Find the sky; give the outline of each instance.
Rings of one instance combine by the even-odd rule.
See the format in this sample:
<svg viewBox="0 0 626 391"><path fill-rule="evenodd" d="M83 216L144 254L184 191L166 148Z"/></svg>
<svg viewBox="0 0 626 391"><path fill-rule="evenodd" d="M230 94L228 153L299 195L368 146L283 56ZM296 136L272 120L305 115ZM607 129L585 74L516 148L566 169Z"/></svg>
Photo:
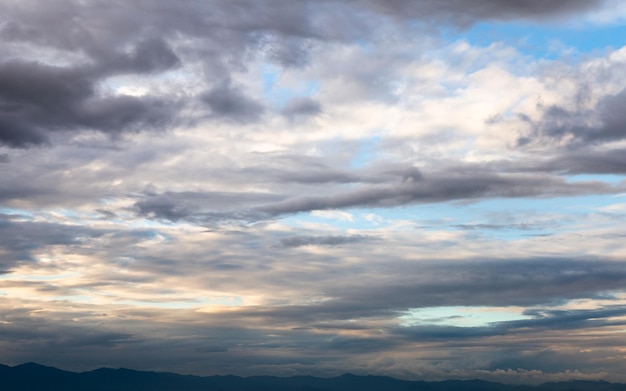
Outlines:
<svg viewBox="0 0 626 391"><path fill-rule="evenodd" d="M626 381L626 15L626 3L618 0L179 0L0 0L0 363L11 365L32 361L78 372L104 366L198 374L337 376L346 372L426 380L477 378L508 383L530 383L574 379Z"/></svg>

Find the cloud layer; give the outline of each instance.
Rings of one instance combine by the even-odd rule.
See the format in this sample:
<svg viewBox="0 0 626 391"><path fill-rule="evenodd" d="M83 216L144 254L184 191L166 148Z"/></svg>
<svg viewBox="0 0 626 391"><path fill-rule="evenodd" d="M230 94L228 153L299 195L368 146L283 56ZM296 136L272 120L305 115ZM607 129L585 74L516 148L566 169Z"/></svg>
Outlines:
<svg viewBox="0 0 626 391"><path fill-rule="evenodd" d="M626 319L624 219L626 213L625 48L603 43L598 37L618 36L626 13L615 1L321 1L244 0L115 2L58 0L45 2L0 0L0 337L0 363L15 364L32 360L76 371L108 366L202 374L338 375L347 372L429 380L472 378L521 383L568 379L624 380L623 339ZM558 34L572 32L573 26L596 36L598 47L567 46ZM536 31L556 37L533 47Z"/></svg>

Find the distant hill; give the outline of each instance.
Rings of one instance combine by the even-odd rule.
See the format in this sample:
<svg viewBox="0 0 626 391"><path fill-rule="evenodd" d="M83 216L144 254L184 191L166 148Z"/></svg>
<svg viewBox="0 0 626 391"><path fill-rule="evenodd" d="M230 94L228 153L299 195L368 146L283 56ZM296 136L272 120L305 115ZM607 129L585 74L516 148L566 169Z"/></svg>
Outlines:
<svg viewBox="0 0 626 391"><path fill-rule="evenodd" d="M570 382L548 383L538 386L523 386L507 385L477 380L454 380L439 382L409 381L379 376L357 376L348 374L332 378L320 378L307 376L283 377L258 376L245 378L234 376L188 376L168 373L137 371L126 369L115 369L103 368L88 372L76 373L32 363L28 363L11 367L0 364L0 389L4 391L626 391L626 385L603 382L574 381Z"/></svg>

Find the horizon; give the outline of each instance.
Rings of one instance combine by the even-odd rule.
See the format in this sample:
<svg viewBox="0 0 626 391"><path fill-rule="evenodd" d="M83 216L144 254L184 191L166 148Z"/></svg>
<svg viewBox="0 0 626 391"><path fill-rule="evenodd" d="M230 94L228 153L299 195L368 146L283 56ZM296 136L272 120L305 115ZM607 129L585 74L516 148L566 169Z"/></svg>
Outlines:
<svg viewBox="0 0 626 391"><path fill-rule="evenodd" d="M329 380L348 377L365 378L375 377L408 382L438 383L455 381L456 382L482 382L514 386L519 385L534 386L545 385L553 383L566 383L570 382L577 383L583 383L587 382L594 383L606 383L626 386L624 383L610 382L603 380L588 380L572 379L553 382L548 382L542 383L538 382L532 383L521 383L517 382L511 383L491 381L475 378L435 380L430 381L419 379L405 379L382 375L373 375L371 374L359 375L348 372L333 376L327 377L322 376L300 375L283 376L277 375L258 375L242 376L230 374L199 375L162 371L139 370L123 367L100 367L82 371L74 371L42 364L35 362L27 362L15 365L6 365L0 362L0 366L4 366L8 368L29 367L52 369L73 374L86 374L103 370L120 371L120 370L134 372L152 374L164 374L185 377L191 376L192 377L208 378L217 377L235 377L243 379L249 379L263 377L268 377L280 379L305 378L325 379Z"/></svg>
<svg viewBox="0 0 626 391"><path fill-rule="evenodd" d="M574 379L626 383L626 38L626 4L617 0L353 0L182 0L138 0L116 3L99 0L0 0L0 271L0 363L40 362L73 371L106 367L201 375L212 374L331 377L346 373L429 381L470 378L507 384L536 384Z"/></svg>

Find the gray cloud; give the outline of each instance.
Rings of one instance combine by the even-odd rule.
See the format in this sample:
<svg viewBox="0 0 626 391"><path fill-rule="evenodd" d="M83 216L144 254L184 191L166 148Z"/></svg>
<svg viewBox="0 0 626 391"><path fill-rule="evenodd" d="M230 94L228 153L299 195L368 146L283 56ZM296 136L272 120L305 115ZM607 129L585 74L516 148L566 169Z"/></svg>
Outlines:
<svg viewBox="0 0 626 391"><path fill-rule="evenodd" d="M275 218L291 214L321 210L361 207L393 207L421 203L433 203L460 200L467 201L495 198L549 197L594 194L608 194L622 192L623 188L600 182L581 182L569 183L558 177L542 175L518 174L500 175L475 167L469 167L422 176L420 170L389 171L384 174L389 178L398 178L398 173L402 173L403 182L390 185L362 186L357 189L330 195L295 196L258 194L239 195L232 199L232 205L223 204L219 209L211 206L215 199L216 193L184 193L150 196L136 203L135 207L142 215L172 220L189 219L210 224L226 221L230 222L243 221L251 222Z"/></svg>
<svg viewBox="0 0 626 391"><path fill-rule="evenodd" d="M287 102L282 110L282 114L288 118L294 120L292 119L304 118L321 114L323 111L322 105L314 99L309 97L300 97L298 98L293 98L288 101Z"/></svg>
<svg viewBox="0 0 626 391"><path fill-rule="evenodd" d="M461 224L455 225L452 227L467 230L523 230L533 230L543 228L541 225L537 224L528 223L508 224L491 224Z"/></svg>
<svg viewBox="0 0 626 391"><path fill-rule="evenodd" d="M377 288L356 294L359 288L347 295L341 296L356 301L358 296L367 301L372 308L379 298L385 297L389 309L390 302L397 300L398 308L465 305L491 305L496 306L546 304L597 294L603 292L620 289L626 275L621 264L598 260L574 261L563 259L527 259L523 260L492 261L448 264L444 266L421 265L413 270L404 270L403 274L425 276L415 281L399 278L393 286L382 284Z"/></svg>
<svg viewBox="0 0 626 391"><path fill-rule="evenodd" d="M414 18L421 19L426 15L445 21L451 21L464 25L487 19L494 19L507 20L523 18L532 19L543 19L558 16L565 16L595 8L603 4L604 0L594 0L590 1L580 0L561 0L546 2L539 2L531 0L506 0L502 1L494 0L455 0L443 2L433 2L426 0L415 1L407 0L393 0L389 1L379 0L364 0L364 2L380 10L401 18Z"/></svg>
<svg viewBox="0 0 626 391"><path fill-rule="evenodd" d="M281 36L269 38L268 41L263 45L267 47L268 57L278 63L287 68L296 67L304 67L309 61L309 52L311 45L307 39L298 39L301 37L282 37Z"/></svg>
<svg viewBox="0 0 626 391"><path fill-rule="evenodd" d="M520 169L528 171L545 171L554 172L567 175L568 174L622 174L626 172L626 150L617 148L608 150L604 149L597 149L585 148L566 151L544 160L537 158L535 162L523 162Z"/></svg>
<svg viewBox="0 0 626 391"><path fill-rule="evenodd" d="M361 235L354 235L344 236L340 235L334 236L297 236L281 239L280 244L285 247L319 246L340 246L346 244L358 243L363 241L372 240L372 238Z"/></svg>
<svg viewBox="0 0 626 391"><path fill-rule="evenodd" d="M74 68L54 66L34 62L18 61L10 61L0 64L0 141L10 146L19 147L45 143L49 140L48 132L86 129L118 134L127 131L137 131L146 128L162 128L170 119L175 103L152 97L141 98L129 96L99 96L96 92L96 82L102 76L89 68ZM140 66L152 66L139 63Z"/></svg>
<svg viewBox="0 0 626 391"><path fill-rule="evenodd" d="M151 38L139 42L130 54L122 55L112 61L114 63L108 66L114 65L113 69L116 73L125 71L133 73L145 73L162 72L177 67L181 64L180 60L172 50L170 46L163 40L158 38Z"/></svg>
<svg viewBox="0 0 626 391"><path fill-rule="evenodd" d="M390 15L409 21L415 19L431 24L433 20L467 24L483 19L540 18L583 11L603 5L601 1L564 0L551 2L478 0L445 2L364 0L348 4L331 2L317 5L308 1L296 2L272 1L273 6L266 6L250 0L216 1L211 6L192 3L174 9L165 1L149 2L143 1L105 6L98 1L78 2L70 0L58 0L42 4L26 1L18 7L0 5L3 16L0 31L8 48L17 43L29 45L28 50L0 63L0 142L11 147L25 147L49 142L49 132L63 130L97 130L109 133L162 127L176 116L179 102L171 98L117 96L104 98L96 92L96 85L109 76L122 73L145 74L165 71L195 61L203 62L206 80L229 80L233 69L245 69L247 58L265 53L284 66L301 66L307 62L308 41L359 39L377 24L376 20L342 17L367 10L375 16ZM213 117L244 123L260 120L264 105L247 96L247 92L226 84L210 87L201 97ZM68 59L77 53L85 57L80 61L72 60L70 65L50 65L26 59L28 55L46 48L62 50L62 57ZM321 113L321 104L307 98L287 103L283 113L291 118ZM621 118L614 115L606 118L606 130L601 132L606 137L618 137ZM620 97L605 101L603 111L609 112L622 101ZM178 41L180 56L173 51L167 40ZM183 44L186 37L197 41L200 47ZM136 15L141 15L141 26L136 23ZM337 25L337 17L344 21Z"/></svg>
<svg viewBox="0 0 626 391"><path fill-rule="evenodd" d="M242 177L247 183L260 180L264 182L269 179L282 185L295 184L307 185L328 184L379 184L415 181L423 177L421 172L418 168L405 164L383 164L367 167L367 169L351 169L335 167L326 159L310 156L272 155L265 156L261 155L255 158L260 163L250 167L246 167L232 172L232 177Z"/></svg>
<svg viewBox="0 0 626 391"><path fill-rule="evenodd" d="M465 172L495 172L531 175L542 174L549 174L564 178L569 175L592 174L621 174L626 172L626 150L618 147L608 147L604 145L569 148L562 148L556 147L552 150L541 150L541 153L531 153L523 158L512 160L506 159L477 163L466 163L462 165L452 162L441 162L446 170Z"/></svg>
<svg viewBox="0 0 626 391"><path fill-rule="evenodd" d="M416 203L429 203L456 200L474 200L486 198L545 197L561 195L609 193L622 191L618 188L613 189L603 183L581 183L569 184L559 178L540 176L507 176L487 174L469 175L465 176L452 174L433 177L426 177L417 181L412 181L393 186L366 187L352 191L329 196L312 196L292 198L287 200L261 207L260 210L272 216L316 210L333 209L352 207L391 207Z"/></svg>
<svg viewBox="0 0 626 391"><path fill-rule="evenodd" d="M258 193L200 192L189 192L175 193L171 192L157 195L151 195L135 203L135 208L140 215L156 218L161 218L173 221L184 219L191 219L198 222L213 219L218 221L245 220L254 220L260 217L261 213L249 209L250 205L258 204L284 198L277 194Z"/></svg>
<svg viewBox="0 0 626 391"><path fill-rule="evenodd" d="M521 137L518 142L520 146L546 139L560 142L565 141L570 147L581 148L591 145L623 140L626 136L626 116L622 108L626 103L626 89L616 94L603 96L593 109L582 109L578 107L563 107L556 105L552 105L542 108L544 116L536 123L529 121L534 129L531 135Z"/></svg>
<svg viewBox="0 0 626 391"><path fill-rule="evenodd" d="M225 119L242 123L253 122L259 119L265 110L261 104L246 96L236 88L228 84L223 84L212 89L203 95L201 99L210 109L210 115L215 118L220 119Z"/></svg>
<svg viewBox="0 0 626 391"><path fill-rule="evenodd" d="M10 324L4 327L0 333L3 337L12 339L14 344L18 342L29 345L29 348L37 347L47 349L70 350L102 348L111 348L122 344L127 345L134 337L130 334L109 331L109 332L90 330L85 327L72 327L69 325L46 325L47 322L30 322L25 318L20 318L19 323L23 325L29 323L29 330L21 329ZM10 316L9 319L18 320Z"/></svg>
<svg viewBox="0 0 626 391"><path fill-rule="evenodd" d="M22 261L29 261L34 262L37 258L32 254L37 252L48 246L59 245L77 245L81 243L85 240L103 235L103 231L77 226L42 222L18 221L25 216L18 216L4 215L0 214L0 250L5 250L0 264L4 268L8 268Z"/></svg>
<svg viewBox="0 0 626 391"><path fill-rule="evenodd" d="M393 262L392 270L372 268L367 277L347 281L341 276L358 275L358 270L329 271L327 275L317 274L316 282L323 296L330 299L306 305L293 305L274 307L245 307L234 313L234 317L279 324L292 324L296 326L312 326L340 321L363 322L370 320L397 317L414 308L465 306L494 306L498 307L515 306L558 305L577 298L607 297L606 292L621 290L626 278L622 263L598 260L534 259L450 262L422 262L412 265L401 265ZM423 331L434 336L438 333L469 333L468 337L477 337L476 333L487 336L491 332L487 329L451 328L447 329L428 326ZM541 328L544 321L547 328L549 321L538 318L532 327ZM507 328L525 328L524 322L520 323L507 323ZM565 325L566 317L561 317L561 324Z"/></svg>
<svg viewBox="0 0 626 391"><path fill-rule="evenodd" d="M365 278L354 291L357 278L343 279L343 284L317 276L314 283L335 294L335 299L305 305L249 306L222 312L218 316L191 311L153 308L113 308L78 305L71 312L62 306L48 312L45 318L36 316L36 309L3 307L0 317L4 322L2 346L12 352L12 361L34 356L38 361L62 363L72 368L87 369L112 363L141 369L178 368L206 374L206 362L214 363L210 369L219 373L273 373L263 366L272 363L283 369L302 371L295 363L307 363L306 373L324 373L325 365L344 368L350 356L361 362L370 360L369 354L398 356L404 347L419 344L424 352L448 352L464 347L475 354L476 361L486 360L489 368L505 368L506 363L518 362L521 368L537 368L518 355L523 351L531 356L549 348L554 343L612 349L617 340L583 340L575 334L623 325L618 319L626 313L623 307L615 306L581 310L558 310L548 307L528 309L525 314L529 319L494 323L484 327L463 327L427 325L401 326L389 320L416 306L461 305L505 305L524 303L548 303L558 296L559 300L609 289L621 289L626 278L620 263L602 260L520 259L482 262L471 261L416 264L392 267L398 274ZM421 289L409 291L401 285L410 281ZM388 290L381 290L381 277L390 279ZM566 368L577 368L583 361L569 360ZM154 351L167 351L169 355L152 357ZM241 371L241 356L245 353L246 370ZM501 337L494 352L492 337ZM157 320L152 327L146 328L146 321ZM81 356L80 365L71 362ZM439 295L440 299L433 301L431 295ZM358 331L360 336L345 334ZM488 348L488 354L478 347Z"/></svg>
<svg viewBox="0 0 626 391"><path fill-rule="evenodd" d="M390 349L397 346L398 342L388 338L354 338L337 336L332 338L327 345L328 349L335 350L339 350L346 353L350 353L377 352Z"/></svg>

